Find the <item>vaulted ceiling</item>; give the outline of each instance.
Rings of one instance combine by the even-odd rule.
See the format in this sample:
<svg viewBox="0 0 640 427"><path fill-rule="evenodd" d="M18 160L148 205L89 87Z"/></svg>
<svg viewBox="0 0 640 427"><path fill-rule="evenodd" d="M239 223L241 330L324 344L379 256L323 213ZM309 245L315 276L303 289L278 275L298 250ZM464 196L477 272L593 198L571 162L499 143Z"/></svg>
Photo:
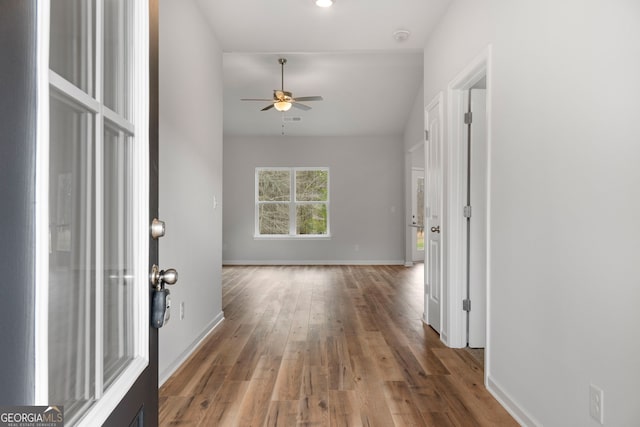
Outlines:
<svg viewBox="0 0 640 427"><path fill-rule="evenodd" d="M332 7L325 9L316 7L313 0L197 0L210 23L224 52L224 132L228 135L287 135L295 136L378 135L400 135L422 85L423 71L422 49L434 26L445 11L451 0L336 0ZM284 73L284 88L295 96L321 95L325 100L306 103L313 109L305 111L293 108L284 114L274 110L260 111L268 102L239 101L243 98L272 98L274 89L281 89L279 57L287 58ZM396 30L409 30L409 38L399 42L393 37Z"/></svg>

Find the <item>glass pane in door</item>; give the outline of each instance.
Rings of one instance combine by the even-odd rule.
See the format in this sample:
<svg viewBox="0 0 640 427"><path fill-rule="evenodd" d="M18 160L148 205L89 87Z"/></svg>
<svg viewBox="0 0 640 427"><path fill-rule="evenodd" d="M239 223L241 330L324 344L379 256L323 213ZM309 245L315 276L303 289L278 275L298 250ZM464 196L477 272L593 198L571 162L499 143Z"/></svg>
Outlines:
<svg viewBox="0 0 640 427"><path fill-rule="evenodd" d="M417 207L416 211L417 219L417 223L420 227L416 228L416 250L420 251L424 251L424 226L425 224L424 219L425 207L424 203L425 197L424 191L425 189L425 182L424 177L418 177L416 184L416 197Z"/></svg>
<svg viewBox="0 0 640 427"><path fill-rule="evenodd" d="M94 96L94 75L95 61L94 57L95 35L95 0L56 0L50 2L50 68L55 72L88 94Z"/></svg>
<svg viewBox="0 0 640 427"><path fill-rule="evenodd" d="M104 64L103 68L104 74L104 105L126 118L129 118L127 90L129 82L129 54L131 37L128 33L131 27L130 22L132 15L130 11L133 2L125 0L104 0Z"/></svg>
<svg viewBox="0 0 640 427"><path fill-rule="evenodd" d="M48 368L49 400L52 404L64 405L66 420L70 420L95 400L95 235L95 197L93 189L95 180L93 131L94 127L94 116L63 96L52 91L50 106L50 130L49 253L49 364Z"/></svg>
<svg viewBox="0 0 640 427"><path fill-rule="evenodd" d="M104 137L104 179L103 224L104 288L103 303L104 327L103 344L104 388L106 389L134 357L135 353L133 332L134 320L133 304L134 298L133 202L132 163L133 159L132 138L124 132L105 122Z"/></svg>

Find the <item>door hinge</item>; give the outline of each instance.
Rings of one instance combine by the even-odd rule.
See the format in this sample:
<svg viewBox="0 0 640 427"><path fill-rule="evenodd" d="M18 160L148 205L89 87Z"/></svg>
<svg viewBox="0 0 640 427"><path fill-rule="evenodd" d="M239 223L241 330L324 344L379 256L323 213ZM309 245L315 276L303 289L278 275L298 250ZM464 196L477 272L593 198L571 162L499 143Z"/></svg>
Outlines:
<svg viewBox="0 0 640 427"><path fill-rule="evenodd" d="M471 218L472 214L472 207L467 205L468 206L464 206L463 211L463 216L466 218Z"/></svg>
<svg viewBox="0 0 640 427"><path fill-rule="evenodd" d="M429 131L427 130L425 130L425 141L428 141L429 139Z"/></svg>
<svg viewBox="0 0 640 427"><path fill-rule="evenodd" d="M463 311L470 312L471 310L471 303L470 299L466 299L464 300L463 301Z"/></svg>
<svg viewBox="0 0 640 427"><path fill-rule="evenodd" d="M472 122L472 112L468 112L464 114L464 124L471 124Z"/></svg>

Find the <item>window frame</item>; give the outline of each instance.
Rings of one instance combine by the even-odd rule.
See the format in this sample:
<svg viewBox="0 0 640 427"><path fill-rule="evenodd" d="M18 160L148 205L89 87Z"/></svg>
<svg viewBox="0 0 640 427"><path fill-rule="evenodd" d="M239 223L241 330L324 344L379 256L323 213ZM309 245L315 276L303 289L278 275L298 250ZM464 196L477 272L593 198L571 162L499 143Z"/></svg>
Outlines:
<svg viewBox="0 0 640 427"><path fill-rule="evenodd" d="M95 336L91 344L93 365L86 368L95 372L95 381L81 386L95 392L85 409L73 415L64 412L68 425L89 426L103 423L149 365L149 303L148 266L149 254L148 235L149 189L148 116L149 58L147 54L149 43L149 3L137 1L121 3L130 9L132 20L128 24L130 43L127 54L130 78L127 82L130 97L127 103L128 113L117 112L105 105L102 74L104 58L104 0L95 0L89 15L83 15L90 23L94 38L83 47L83 53L92 57L93 63L86 90L80 88L52 69L49 59L51 39L50 2L37 2L38 34L37 57L38 98L37 102L36 201L36 276L35 355L34 403L44 407L50 404L49 379L49 314L50 182L49 176L50 132L50 100L55 97L66 103L79 106L82 112L93 115L93 124L90 134L95 177L90 189L95 198L87 206L95 210L95 229L92 244L95 271L90 274L95 278L93 324L91 330ZM133 331L133 358L121 372L107 384L103 355L104 345L104 279L103 238L104 132L106 125L131 139L136 170L132 171L134 201L134 231L131 236L134 248Z"/></svg>
<svg viewBox="0 0 640 427"><path fill-rule="evenodd" d="M254 179L254 240L328 240L331 238L330 225L330 188L331 172L329 167L256 167ZM296 201L296 173L300 171L327 171L327 201ZM288 171L290 180L289 201L259 201L259 176L261 171ZM263 204L287 204L289 207L289 234L260 234L260 206ZM297 234L297 205L311 205L313 204L325 204L327 213L326 224L326 234Z"/></svg>

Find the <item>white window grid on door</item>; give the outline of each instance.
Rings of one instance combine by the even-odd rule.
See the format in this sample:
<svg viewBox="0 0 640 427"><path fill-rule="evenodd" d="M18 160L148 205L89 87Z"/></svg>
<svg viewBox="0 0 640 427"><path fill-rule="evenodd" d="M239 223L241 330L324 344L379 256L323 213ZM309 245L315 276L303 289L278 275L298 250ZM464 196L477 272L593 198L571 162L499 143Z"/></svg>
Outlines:
<svg viewBox="0 0 640 427"><path fill-rule="evenodd" d="M135 0L131 6L130 34L133 42L127 51L132 90L128 107L130 120L104 105L103 86L103 0L95 0L95 10L87 6L87 14L94 14L96 20L86 19L86 25L93 26L94 40L82 46L84 53L94 60L93 74L87 69L87 92L83 91L49 68L50 22L50 2L37 2L37 117L36 184L36 284L35 337L35 405L50 405L49 386L49 318L49 157L50 149L49 134L49 99L53 96L81 107L84 112L93 115L93 126L87 127L87 140L94 141L95 152L88 152L93 156L95 179L93 187L86 190L94 192L95 198L87 197L86 211L95 210L95 239L88 238L85 245L95 251L95 323L94 349L84 348L86 354L94 354L94 366L88 365L77 369L95 369L95 384L81 384L87 394L94 393L96 399L89 410L65 421L66 425L98 425L105 420L149 362L148 345L149 314L148 309L148 218L149 206L148 99L149 41L148 2ZM132 198L133 206L133 231L132 240L135 290L133 294L133 313L134 359L111 384L108 389L104 390L103 341L103 297L104 293L103 236L103 177L104 129L107 124L118 132L120 138L130 137L133 142ZM123 220L118 219L118 228Z"/></svg>

